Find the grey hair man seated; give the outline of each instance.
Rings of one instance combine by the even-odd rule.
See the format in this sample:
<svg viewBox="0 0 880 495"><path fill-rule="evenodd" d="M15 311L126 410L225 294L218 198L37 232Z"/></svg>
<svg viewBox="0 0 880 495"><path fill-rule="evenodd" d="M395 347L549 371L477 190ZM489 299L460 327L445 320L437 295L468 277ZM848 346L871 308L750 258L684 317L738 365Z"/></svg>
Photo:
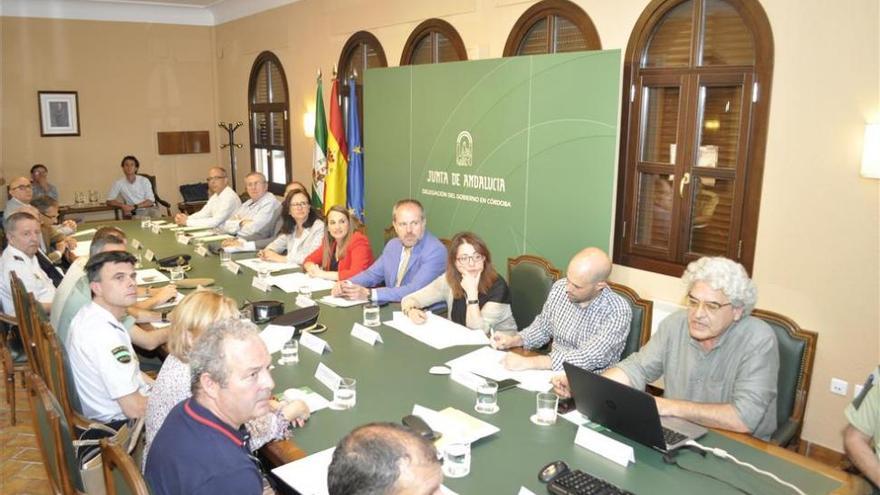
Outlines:
<svg viewBox="0 0 880 495"><path fill-rule="evenodd" d="M659 415L679 417L704 426L749 433L766 441L776 428L777 386L779 363L778 344L773 330L763 321L750 315L757 298L757 288L741 264L722 257L705 257L689 264L682 278L687 285L686 308L665 318L649 341L642 349L602 374L607 377L635 388L642 389L662 376L664 380L664 396L656 398ZM566 396L570 394L567 381L564 375L553 378L557 393Z"/></svg>
<svg viewBox="0 0 880 495"><path fill-rule="evenodd" d="M329 495L440 495L443 477L437 453L432 444L404 426L391 423L371 423L357 428L344 437L336 447L327 475Z"/></svg>

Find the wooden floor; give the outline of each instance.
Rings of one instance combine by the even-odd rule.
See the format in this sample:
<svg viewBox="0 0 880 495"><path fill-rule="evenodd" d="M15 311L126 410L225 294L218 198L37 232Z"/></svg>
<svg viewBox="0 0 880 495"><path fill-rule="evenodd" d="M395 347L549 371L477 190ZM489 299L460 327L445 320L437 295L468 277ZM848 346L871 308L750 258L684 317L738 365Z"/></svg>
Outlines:
<svg viewBox="0 0 880 495"><path fill-rule="evenodd" d="M31 423L31 416L25 390L20 383L20 375L16 375L16 398L17 426L10 426L10 408L5 399L5 380L0 380L0 494L8 495L39 494L51 494L37 442Z"/></svg>

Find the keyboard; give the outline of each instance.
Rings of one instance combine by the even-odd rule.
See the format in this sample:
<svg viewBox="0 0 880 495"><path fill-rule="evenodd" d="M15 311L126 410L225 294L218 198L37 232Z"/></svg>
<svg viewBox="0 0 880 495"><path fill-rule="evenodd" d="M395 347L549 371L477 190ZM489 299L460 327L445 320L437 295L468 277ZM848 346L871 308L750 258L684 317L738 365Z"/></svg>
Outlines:
<svg viewBox="0 0 880 495"><path fill-rule="evenodd" d="M664 440L667 446L676 444L680 442L685 441L688 437L676 431L669 429L663 426L662 429Z"/></svg>
<svg viewBox="0 0 880 495"><path fill-rule="evenodd" d="M555 495L633 495L632 493L624 490L610 483L579 470L572 470L559 475L548 484L548 492Z"/></svg>

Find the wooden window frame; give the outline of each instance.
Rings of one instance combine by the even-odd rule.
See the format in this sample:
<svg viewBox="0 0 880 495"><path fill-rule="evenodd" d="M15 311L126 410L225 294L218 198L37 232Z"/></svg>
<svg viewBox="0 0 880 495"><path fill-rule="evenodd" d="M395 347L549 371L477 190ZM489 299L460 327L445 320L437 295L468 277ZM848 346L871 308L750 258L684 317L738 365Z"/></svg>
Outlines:
<svg viewBox="0 0 880 495"><path fill-rule="evenodd" d="M601 42L595 26L588 14L579 6L567 0L544 0L533 5L524 12L515 23L508 36L503 52L503 57L518 56L518 48L531 28L540 20L547 19L548 34L547 38L548 44L546 53L556 53L552 45L553 39L552 35L555 28L555 16L564 17L578 28L583 36L588 50L602 50Z"/></svg>
<svg viewBox="0 0 880 495"><path fill-rule="evenodd" d="M677 130L688 134L679 136L680 150L676 155L674 193L678 188L682 171L694 172L693 150L699 137L697 132L699 87L703 80L709 84L739 75L744 78L743 107L750 105L749 119L741 126L737 162L742 168L736 170L735 193L726 256L741 263L751 274L754 263L771 94L774 46L770 24L765 12L757 0L726 0L740 15L753 37L755 53L755 65L697 66L703 26L701 22L705 0L696 0L689 67L642 67L642 60L655 28L667 12L687 0L653 0L644 10L631 33L624 60L618 181L614 243L614 263L673 276L680 276L689 261L697 256L685 252L691 224L690 209L691 188L687 200L673 208L671 233L672 259L663 259L633 248L635 232L641 133L641 96L644 78L661 77L679 77L682 84L679 98L680 112ZM719 168L708 173L720 178L727 172ZM692 178L690 188L696 187ZM708 172L700 168L699 173Z"/></svg>
<svg viewBox="0 0 880 495"><path fill-rule="evenodd" d="M412 65L411 60L416 46L425 36L433 36L437 33L444 35L450 42L460 61L467 61L468 59L466 48L457 30L449 23L441 19L433 18L424 21L417 26L411 33L405 43L400 62L400 66ZM436 41L433 44L432 63L443 63L437 60L438 54Z"/></svg>
<svg viewBox="0 0 880 495"><path fill-rule="evenodd" d="M371 33L367 31L358 31L349 37L341 51L337 66L341 72L349 66L349 62L358 49L365 45L370 46L376 53L381 67L388 67L387 60L383 47L377 38ZM363 88L362 84L356 84L356 91L358 102L358 116L360 125L361 133L364 134L364 109L363 105L364 99ZM347 99L349 94L348 79L349 74L340 74L342 78L340 90L342 99Z"/></svg>
<svg viewBox="0 0 880 495"><path fill-rule="evenodd" d="M292 180L291 142L290 133L290 117L289 106L290 95L285 71L278 57L270 51L263 51L257 57L252 65L249 77L248 92L248 119L250 126L249 138L250 142L250 155L251 171L256 171L255 154L255 149L279 150L285 152L285 166L286 180L284 184L273 182L272 172L271 154L265 174L269 187L269 191L278 195L283 194L286 184ZM275 64L279 71L283 85L285 96L283 103L255 103L254 100L257 80L260 71L267 62ZM255 134L258 128L255 124L254 113L266 113L268 118L272 112L283 112L284 117L283 134L284 146L270 145L258 145L255 141Z"/></svg>

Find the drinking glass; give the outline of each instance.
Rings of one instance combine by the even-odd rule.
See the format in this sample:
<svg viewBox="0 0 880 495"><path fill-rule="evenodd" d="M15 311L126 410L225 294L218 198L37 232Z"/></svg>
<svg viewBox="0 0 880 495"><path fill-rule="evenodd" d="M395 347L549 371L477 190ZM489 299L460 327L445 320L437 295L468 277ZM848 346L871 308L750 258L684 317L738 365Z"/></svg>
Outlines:
<svg viewBox="0 0 880 495"><path fill-rule="evenodd" d="M312 291L310 286L308 285L304 285L299 288L299 294L306 298L311 299L312 295Z"/></svg>
<svg viewBox="0 0 880 495"><path fill-rule="evenodd" d="M91 204L95 204L98 203L98 192L95 190L89 190L89 200Z"/></svg>
<svg viewBox="0 0 880 495"><path fill-rule="evenodd" d="M381 325L380 316L380 310L378 304L373 302L369 302L364 305L363 310L363 322L364 326L371 327L375 327Z"/></svg>
<svg viewBox="0 0 880 495"><path fill-rule="evenodd" d="M470 443L463 441L455 440L446 444L443 449L443 458L442 471L445 476L451 478L459 478L467 476L470 472L471 456L471 448Z"/></svg>
<svg viewBox="0 0 880 495"><path fill-rule="evenodd" d="M179 266L175 266L170 269L170 279L173 281L178 281L184 279L184 271L183 267Z"/></svg>
<svg viewBox="0 0 880 495"><path fill-rule="evenodd" d="M340 382L337 388L334 392L334 398L333 400L335 408L341 410L353 408L356 404L356 380L352 378L341 378Z"/></svg>
<svg viewBox="0 0 880 495"><path fill-rule="evenodd" d="M477 394L475 408L476 411L483 414L493 414L498 412L499 408L497 404L497 396L498 386L497 382L490 380L486 380L485 383L479 385L476 390Z"/></svg>
<svg viewBox="0 0 880 495"><path fill-rule="evenodd" d="M219 252L220 258L220 262L221 264L225 264L231 261L231 253L229 253L226 249L222 248L221 248Z"/></svg>
<svg viewBox="0 0 880 495"><path fill-rule="evenodd" d="M557 417L558 396L553 393L539 392L536 396L536 413L534 419L534 423L541 425L551 425L555 424Z"/></svg>

